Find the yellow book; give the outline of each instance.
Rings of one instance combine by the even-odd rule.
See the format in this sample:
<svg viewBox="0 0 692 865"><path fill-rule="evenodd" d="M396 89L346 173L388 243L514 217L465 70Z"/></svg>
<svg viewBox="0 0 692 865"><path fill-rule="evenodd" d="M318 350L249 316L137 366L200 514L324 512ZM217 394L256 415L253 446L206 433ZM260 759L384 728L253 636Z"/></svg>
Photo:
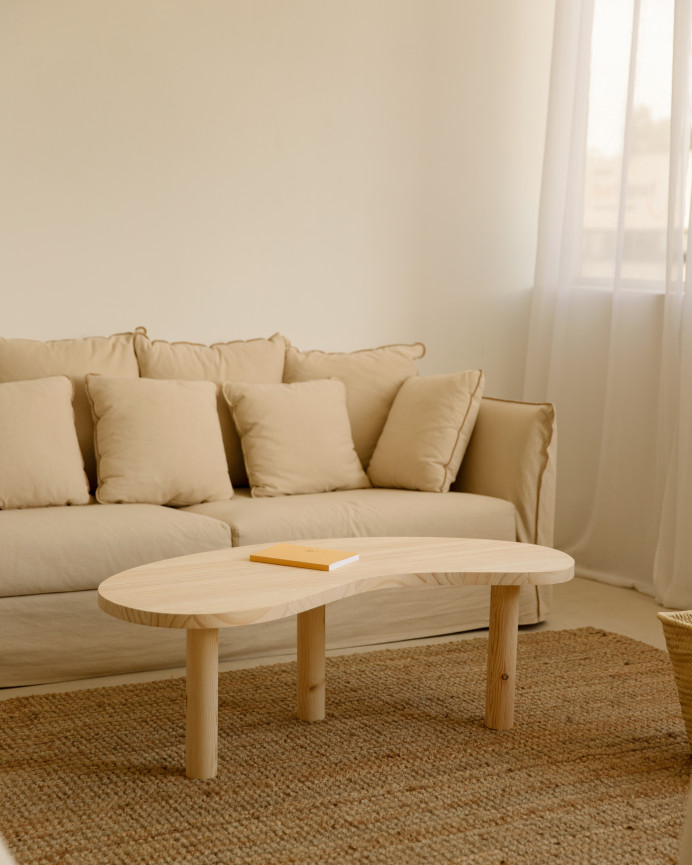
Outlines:
<svg viewBox="0 0 692 865"><path fill-rule="evenodd" d="M341 566L360 559L357 553L283 543L268 548L258 553L249 555L251 561L330 571Z"/></svg>

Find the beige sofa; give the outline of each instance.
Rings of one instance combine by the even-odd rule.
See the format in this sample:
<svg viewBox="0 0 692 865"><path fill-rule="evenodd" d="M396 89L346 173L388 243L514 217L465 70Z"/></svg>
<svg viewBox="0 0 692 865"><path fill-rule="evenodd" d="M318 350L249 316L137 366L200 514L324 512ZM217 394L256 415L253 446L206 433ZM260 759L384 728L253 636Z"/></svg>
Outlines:
<svg viewBox="0 0 692 865"><path fill-rule="evenodd" d="M30 507L0 510L0 686L5 687L176 666L185 662L184 632L139 627L105 616L96 605L98 583L116 572L155 560L227 546L321 537L376 536L465 536L515 540L551 546L554 514L556 433L553 406L484 398L459 472L449 492L436 493L397 489L370 488L256 498L235 479L233 497L225 501L209 501L177 508L145 503L104 504L93 501L85 506ZM490 592L483 587L437 589L397 589L346 599L327 608L327 631L329 647L366 645L486 627ZM0 340L0 383L67 374L75 384L75 412L77 431L88 476L96 484L93 432L81 384L88 373L127 377L157 376L135 351L135 335L122 333L113 337L40 343L27 340ZM290 619L220 632L221 660L274 656L295 650L295 623ZM160 365L159 377L219 380L231 374L217 365L222 348L160 342L147 345L182 360L186 367ZM550 589L526 587L521 592L520 623L529 625L546 619ZM230 344L229 352L284 351L287 344L275 338ZM249 354L239 375L245 381L251 373ZM221 423L230 427L224 405L219 404ZM270 380L285 375L282 364ZM321 355L317 360L328 364L331 356ZM200 368L200 358L214 367Z"/></svg>

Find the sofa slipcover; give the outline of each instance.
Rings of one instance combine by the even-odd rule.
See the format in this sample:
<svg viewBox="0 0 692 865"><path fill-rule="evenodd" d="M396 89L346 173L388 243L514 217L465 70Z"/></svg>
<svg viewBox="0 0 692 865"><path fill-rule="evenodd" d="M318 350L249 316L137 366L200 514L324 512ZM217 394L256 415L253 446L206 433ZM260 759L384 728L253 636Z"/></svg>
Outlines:
<svg viewBox="0 0 692 865"><path fill-rule="evenodd" d="M90 505L0 513L0 688L176 666L185 662L185 633L134 625L105 616L97 604L96 586L111 574L153 560L241 543L266 543L322 536L414 534L493 537L552 546L555 485L556 430L553 406L484 399L461 469L450 493L423 493L400 490L369 489L261 500L239 490L231 502L192 506L185 511L150 505ZM372 644L488 627L489 587L444 587L434 590L409 587L347 598L327 608L327 641L331 648ZM242 661L249 658L276 658L295 653L295 621L287 619L220 632L220 660ZM552 587L521 587L519 622L528 625L546 619Z"/></svg>
<svg viewBox="0 0 692 865"><path fill-rule="evenodd" d="M107 616L98 608L96 590L0 598L0 681L5 687L179 667L185 664L185 630L144 627ZM358 595L326 605L327 649L336 649L370 645L488 627L489 586L443 586L435 589L406 587ZM268 663L296 658L296 617L236 628L224 628L219 631L219 662L244 663L251 659L266 658ZM538 593L530 587L522 587L520 594L519 624L533 624L545 615Z"/></svg>
<svg viewBox="0 0 692 865"><path fill-rule="evenodd" d="M552 404L537 404L484 397L468 447L457 478L450 489L505 499L514 503L516 510L516 541L551 546L553 541L557 452L557 430L555 410ZM542 591L551 592L553 587L541 587Z"/></svg>
<svg viewBox="0 0 692 865"><path fill-rule="evenodd" d="M238 489L231 500L223 502L209 502L191 506L185 509L189 513L208 516L224 522L230 527L233 547L279 540L291 541L324 537L386 536L463 536L505 540L516 540L516 514L514 505L507 500L457 492L444 494L388 489L361 489L269 498L252 498L247 489Z"/></svg>
<svg viewBox="0 0 692 865"><path fill-rule="evenodd" d="M76 507L59 507L0 511L0 549L2 553L2 567L0 571L0 598L49 593L66 593L97 588L100 582L118 572L157 560L231 546L230 532L227 525L214 519L154 505L138 504L95 504Z"/></svg>

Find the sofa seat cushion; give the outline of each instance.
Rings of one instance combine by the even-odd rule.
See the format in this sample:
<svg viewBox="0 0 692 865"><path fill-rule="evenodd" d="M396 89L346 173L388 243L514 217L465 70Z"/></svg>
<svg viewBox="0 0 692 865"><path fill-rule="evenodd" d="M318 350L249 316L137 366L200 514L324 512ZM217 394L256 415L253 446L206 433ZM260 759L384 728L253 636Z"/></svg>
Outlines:
<svg viewBox="0 0 692 865"><path fill-rule="evenodd" d="M183 513L169 508L145 504L94 504L75 507L55 507L0 512L0 546L3 562L0 572L0 597L76 591L94 589L106 578L121 571L157 560L231 546L230 535L227 524L203 516Z"/></svg>
<svg viewBox="0 0 692 865"><path fill-rule="evenodd" d="M361 489L269 498L252 498L248 489L239 489L230 501L204 503L188 507L184 511L216 518L229 525L234 546L275 541L362 536L424 536L479 537L504 540L516 540L515 509L512 503L501 499L463 493L432 493L403 490L377 489Z"/></svg>

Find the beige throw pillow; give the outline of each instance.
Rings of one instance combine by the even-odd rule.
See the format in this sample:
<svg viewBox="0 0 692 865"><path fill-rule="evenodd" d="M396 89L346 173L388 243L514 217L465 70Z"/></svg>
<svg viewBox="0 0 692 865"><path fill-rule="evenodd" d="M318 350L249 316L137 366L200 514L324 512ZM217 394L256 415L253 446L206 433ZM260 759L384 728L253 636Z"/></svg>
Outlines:
<svg viewBox="0 0 692 865"><path fill-rule="evenodd" d="M374 486L447 493L458 472L478 414L484 386L483 371L473 370L454 374L411 378L404 382L397 394L368 468L368 476Z"/></svg>
<svg viewBox="0 0 692 865"><path fill-rule="evenodd" d="M287 340L278 333L267 339L255 339L207 345L185 342L150 341L145 334L135 333L135 350L139 365L141 376L145 378L174 380L211 381L218 385L217 401L218 413L231 480L234 486L247 486L247 479L239 440L229 413L227 405L221 393L221 384L226 381L250 383L281 383Z"/></svg>
<svg viewBox="0 0 692 865"><path fill-rule="evenodd" d="M346 406L345 388L342 382L335 380L321 380L293 384L259 385L225 383L223 390L240 437L253 496L274 496L368 487L369 483L354 449Z"/></svg>
<svg viewBox="0 0 692 865"><path fill-rule="evenodd" d="M216 408L216 388L212 382L159 381L144 379L122 379L88 374L86 384L94 418L98 476L97 501L104 503L145 503L180 506L229 499L232 495Z"/></svg>
<svg viewBox="0 0 692 865"><path fill-rule="evenodd" d="M287 348L284 381L293 382L335 377L343 381L346 387L347 405L355 447L363 466L367 466L383 428L396 393L403 382L410 377L418 374L416 361L424 356L425 348L423 344L393 345L347 353L328 353L316 350L310 351L301 351L291 346Z"/></svg>
<svg viewBox="0 0 692 865"><path fill-rule="evenodd" d="M96 488L96 468L91 411L84 387L84 376L89 373L99 373L111 376L138 378L139 372L134 350L132 333L121 333L106 337L95 337L42 341L15 338L9 339L0 338L0 382L5 382L65 375L71 378L75 388L74 403L74 412L77 434L91 488Z"/></svg>
<svg viewBox="0 0 692 865"><path fill-rule="evenodd" d="M0 384L0 508L5 509L88 504L89 490L75 428L73 408L73 385L67 377L60 376Z"/></svg>

